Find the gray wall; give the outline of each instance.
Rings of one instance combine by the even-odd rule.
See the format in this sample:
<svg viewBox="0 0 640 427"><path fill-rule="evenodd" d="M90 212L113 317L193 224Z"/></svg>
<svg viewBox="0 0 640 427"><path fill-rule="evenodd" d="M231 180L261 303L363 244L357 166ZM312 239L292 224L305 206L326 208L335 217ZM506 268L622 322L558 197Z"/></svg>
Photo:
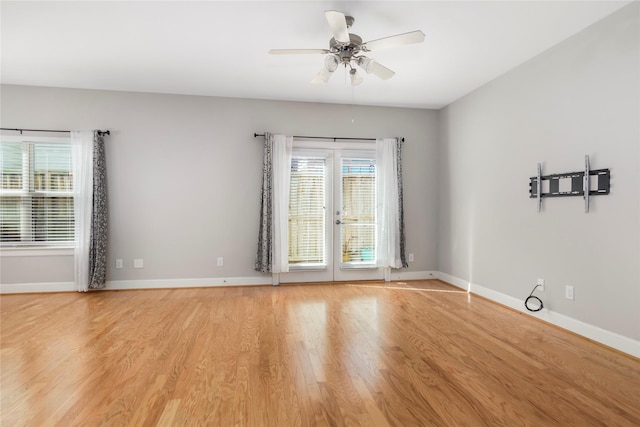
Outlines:
<svg viewBox="0 0 640 427"><path fill-rule="evenodd" d="M111 136L106 139L108 179L110 231L108 280L177 279L262 276L253 270L257 235L262 162L262 138L253 138L253 132L269 132L299 135L329 135L360 137L404 136L405 203L408 251L416 255L407 271L435 270L437 230L436 181L438 112L427 110L253 100L13 86L2 86L1 126L46 129L111 129ZM73 281L72 256L60 257L1 257L1 282L7 284ZM132 269L133 258L144 258L144 269ZM124 259L124 269L115 269L115 258ZM217 256L224 256L225 266L216 267Z"/></svg>
<svg viewBox="0 0 640 427"><path fill-rule="evenodd" d="M551 310L625 336L640 340L640 74L638 6L636 2L443 109L440 119L441 126L438 261L439 271L519 299L526 297L540 277L546 279L546 292L538 293ZM612 176L611 195L593 197L590 213L585 214L582 197L544 199L542 213L536 213L536 201L528 198L529 177L536 175L536 163L543 162L543 174L584 170L584 155L590 155L592 168L610 168ZM575 301L564 299L564 285L575 286Z"/></svg>

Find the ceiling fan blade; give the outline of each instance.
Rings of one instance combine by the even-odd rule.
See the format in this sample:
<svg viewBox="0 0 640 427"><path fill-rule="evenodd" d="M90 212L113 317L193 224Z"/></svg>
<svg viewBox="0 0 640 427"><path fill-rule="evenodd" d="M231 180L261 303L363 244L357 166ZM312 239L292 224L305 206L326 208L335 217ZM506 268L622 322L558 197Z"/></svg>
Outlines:
<svg viewBox="0 0 640 427"><path fill-rule="evenodd" d="M395 47L403 45L424 42L425 35L422 31L419 30L410 32L387 37L366 42L362 46L363 50L370 51L387 48Z"/></svg>
<svg viewBox="0 0 640 427"><path fill-rule="evenodd" d="M329 71L326 67L323 67L318 73L310 82L315 84L322 83L328 83L329 80L333 74L333 71Z"/></svg>
<svg viewBox="0 0 640 427"><path fill-rule="evenodd" d="M343 13L336 11L330 10L325 12L325 16L329 25L330 31L334 38L337 42L346 43L350 43L350 39L347 26L345 15Z"/></svg>
<svg viewBox="0 0 640 427"><path fill-rule="evenodd" d="M274 55L297 54L326 54L330 52L328 49L270 49L268 53Z"/></svg>
<svg viewBox="0 0 640 427"><path fill-rule="evenodd" d="M387 80L395 75L395 72L380 64L374 61L371 62L370 69L368 72L378 77L383 80Z"/></svg>

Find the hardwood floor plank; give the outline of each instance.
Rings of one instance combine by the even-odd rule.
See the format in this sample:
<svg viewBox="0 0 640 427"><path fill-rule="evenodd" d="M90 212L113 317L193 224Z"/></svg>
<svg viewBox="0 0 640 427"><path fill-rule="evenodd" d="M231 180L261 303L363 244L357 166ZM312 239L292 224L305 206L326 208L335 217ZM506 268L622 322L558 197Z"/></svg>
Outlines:
<svg viewBox="0 0 640 427"><path fill-rule="evenodd" d="M174 420L177 409L180 403L180 399L175 399L167 402L162 412L157 424L158 427L169 427L174 425Z"/></svg>
<svg viewBox="0 0 640 427"><path fill-rule="evenodd" d="M184 426L189 425L250 426L541 426L640 425L640 361L548 324L435 280L403 282L376 282L247 287L142 290L77 293L0 295L0 426Z"/></svg>

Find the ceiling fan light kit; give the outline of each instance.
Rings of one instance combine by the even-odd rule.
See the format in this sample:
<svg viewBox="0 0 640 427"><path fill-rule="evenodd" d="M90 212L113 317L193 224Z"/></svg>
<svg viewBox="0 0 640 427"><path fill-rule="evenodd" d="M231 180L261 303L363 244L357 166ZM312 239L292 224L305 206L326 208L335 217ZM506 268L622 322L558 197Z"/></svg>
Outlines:
<svg viewBox="0 0 640 427"><path fill-rule="evenodd" d="M361 67L363 69L369 74L372 72L373 68L373 63L374 61L369 58L365 57L361 57L357 58L357 65Z"/></svg>
<svg viewBox="0 0 640 427"><path fill-rule="evenodd" d="M318 74L310 82L315 84L322 83L328 83L329 80L332 74L332 72L328 71L325 67L318 72Z"/></svg>
<svg viewBox="0 0 640 427"><path fill-rule="evenodd" d="M360 85L363 81L363 78L360 76L355 68L351 68L349 72L351 82L352 86L356 86Z"/></svg>
<svg viewBox="0 0 640 427"><path fill-rule="evenodd" d="M349 30L356 19L337 11L324 11L332 36L329 42L329 49L273 49L268 52L275 55L286 54L327 54L323 67L310 83L327 83L335 70L342 64L349 72L350 81L353 86L359 85L364 81L357 71L356 66L360 67L368 74L372 74L383 80L393 77L395 72L373 60L365 56L360 55L361 52L369 52L376 49L390 48L403 45L424 42L425 34L419 30L383 38L363 43L362 38L355 34L350 34Z"/></svg>
<svg viewBox="0 0 640 427"><path fill-rule="evenodd" d="M340 62L339 61L338 57L335 55L328 55L325 59L325 67L328 71L333 72L337 69Z"/></svg>

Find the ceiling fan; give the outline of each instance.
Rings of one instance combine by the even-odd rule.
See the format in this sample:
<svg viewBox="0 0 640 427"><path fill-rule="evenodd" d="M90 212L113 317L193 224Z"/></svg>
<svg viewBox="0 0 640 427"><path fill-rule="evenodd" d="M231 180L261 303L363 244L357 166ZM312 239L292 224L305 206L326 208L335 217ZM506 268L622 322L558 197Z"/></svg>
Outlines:
<svg viewBox="0 0 640 427"><path fill-rule="evenodd" d="M352 16L346 16L341 12L330 10L324 13L333 36L329 42L329 49L272 49L268 52L275 55L288 54L327 54L323 67L311 82L316 83L327 83L335 70L342 64L348 69L352 86L360 85L363 80L354 65L357 65L369 74L372 74L384 80L391 78L395 72L373 60L360 54L379 49L395 47L403 45L424 42L425 34L419 30L387 37L362 43L362 37L348 32L355 20Z"/></svg>

